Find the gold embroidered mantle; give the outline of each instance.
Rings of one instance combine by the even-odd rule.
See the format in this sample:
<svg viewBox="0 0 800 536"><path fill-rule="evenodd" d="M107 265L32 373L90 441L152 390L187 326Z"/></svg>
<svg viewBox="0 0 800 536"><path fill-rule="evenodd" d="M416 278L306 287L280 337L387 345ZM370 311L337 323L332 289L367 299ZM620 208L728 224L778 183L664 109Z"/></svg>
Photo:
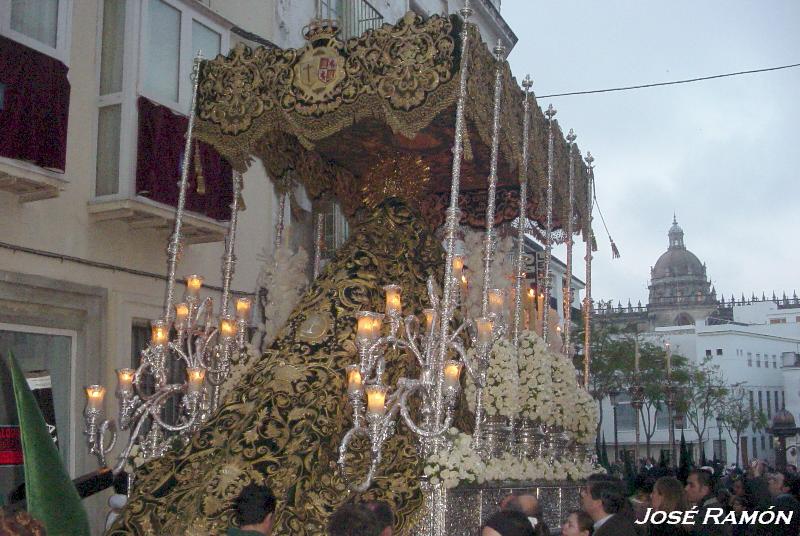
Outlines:
<svg viewBox="0 0 800 536"><path fill-rule="evenodd" d="M260 157L274 180L290 175L303 184L314 199L326 196L337 198L349 216L368 202L360 192L371 185L370 173L377 161L419 159L431 180L412 184L419 192L418 199L445 197L449 194L456 101L460 77L460 19L433 16L426 20L409 12L397 25L387 25L343 42L328 35L311 41L302 49L259 48L253 51L240 44L227 56L203 63L199 93L197 137L215 146L236 168L245 169L253 155ZM465 159L462 172L462 188L465 192L485 190L489 172L494 84L496 62L474 26L469 26L470 38L466 114ZM505 61L502 67L503 93L498 184L516 196L522 150L523 94ZM529 217L544 222L547 160L547 120L534 101L531 120L529 180L531 187ZM567 216L567 146L559 127L555 147L555 225L560 226ZM576 228L584 228L587 172L582 160L578 160L576 185ZM438 200L416 205L428 222L440 221ZM480 227L483 214L468 205L466 223ZM498 224L507 219L512 211L500 211Z"/></svg>
<svg viewBox="0 0 800 536"><path fill-rule="evenodd" d="M437 272L443 262L442 248L405 204L390 199L379 206L353 233L302 299L273 344L184 449L142 466L127 508L108 534L153 536L222 535L231 520L231 502L247 483L266 481L278 498L275 535L323 535L329 514L349 496L335 466L340 441L351 422L344 378L345 367L358 359L354 343L355 315L358 310L382 310L384 302L382 286L393 282L403 286L404 314L418 313L428 306L425 283L429 275L442 279ZM410 434L403 424L385 446L374 488L364 497L384 499L392 505L400 534L412 524L423 499L417 483L422 470ZM387 357L387 379L392 386L400 376L416 377L415 362L392 352ZM325 325L310 338L303 328L311 317Z"/></svg>

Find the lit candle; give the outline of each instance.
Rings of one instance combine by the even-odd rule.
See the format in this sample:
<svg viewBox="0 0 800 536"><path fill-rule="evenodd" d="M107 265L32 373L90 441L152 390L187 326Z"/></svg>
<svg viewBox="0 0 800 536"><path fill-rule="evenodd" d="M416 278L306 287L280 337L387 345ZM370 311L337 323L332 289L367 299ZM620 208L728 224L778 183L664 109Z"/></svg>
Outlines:
<svg viewBox="0 0 800 536"><path fill-rule="evenodd" d="M357 312L357 338L362 340L371 341L377 339L380 335L382 327L382 321L383 315L376 313L364 311Z"/></svg>
<svg viewBox="0 0 800 536"><path fill-rule="evenodd" d="M236 300L236 318L237 320L249 322L250 318L251 309L252 303L252 299L245 297L241 297Z"/></svg>
<svg viewBox="0 0 800 536"><path fill-rule="evenodd" d="M374 415L384 415L386 410L385 405L385 400L387 392L387 388L379 385L371 385L366 387L368 412Z"/></svg>
<svg viewBox="0 0 800 536"><path fill-rule="evenodd" d="M353 364L346 367L346 372L348 384L348 393L354 394L355 393L360 393L363 387L362 377L360 370L359 365Z"/></svg>
<svg viewBox="0 0 800 536"><path fill-rule="evenodd" d="M385 313L390 316L395 315L401 315L401 287L398 285L391 284L393 285L387 285L383 287L386 293L386 306Z"/></svg>
<svg viewBox="0 0 800 536"><path fill-rule="evenodd" d="M427 333L432 333L434 324L435 316L435 309L424 309L423 312L425 316L425 328Z"/></svg>
<svg viewBox="0 0 800 536"><path fill-rule="evenodd" d="M466 297L468 290L468 280L465 274L462 273L460 281L462 298L462 301L466 301Z"/></svg>
<svg viewBox="0 0 800 536"><path fill-rule="evenodd" d="M162 348L167 345L168 341L169 330L167 326L167 322L163 319L158 319L151 322L151 343L154 348Z"/></svg>
<svg viewBox="0 0 800 536"><path fill-rule="evenodd" d="M502 289L490 289L488 292L488 313L491 314L502 315L504 308L504 293Z"/></svg>
<svg viewBox="0 0 800 536"><path fill-rule="evenodd" d="M184 329L188 326L189 306L187 303L179 303L175 305L175 322L174 322L176 329Z"/></svg>
<svg viewBox="0 0 800 536"><path fill-rule="evenodd" d="M537 297L537 332L540 336L543 334L544 324L544 293L539 293Z"/></svg>
<svg viewBox="0 0 800 536"><path fill-rule="evenodd" d="M492 319L485 317L481 317L476 320L477 334L477 338L478 344L488 344L491 340L492 337L493 323Z"/></svg>
<svg viewBox="0 0 800 536"><path fill-rule="evenodd" d="M449 360L445 362L444 369L444 381L445 387L458 387L460 374L463 366L461 362L454 360Z"/></svg>
<svg viewBox="0 0 800 536"><path fill-rule="evenodd" d="M457 254L453 256L452 265L452 274L455 279L460 281L464 265L464 260L462 255Z"/></svg>
<svg viewBox="0 0 800 536"><path fill-rule="evenodd" d="M527 303L526 301L528 315L527 322L528 322L527 327L529 330L533 330L535 322L536 315L535 306L536 302L535 293L535 289L529 288L526 294L527 298Z"/></svg>
<svg viewBox="0 0 800 536"><path fill-rule="evenodd" d="M203 277L195 274L193 274L186 277L186 293L188 297L195 298L197 297L202 286L204 279Z"/></svg>
<svg viewBox="0 0 800 536"><path fill-rule="evenodd" d="M132 384L135 373L135 370L131 368L121 368L116 370L118 382L117 394L121 397L126 397L132 395Z"/></svg>
<svg viewBox="0 0 800 536"><path fill-rule="evenodd" d="M199 392L202 388L205 378L206 370L200 367L187 367L188 387L188 393L195 393Z"/></svg>
<svg viewBox="0 0 800 536"><path fill-rule="evenodd" d="M104 397L106 390L102 385L89 385L85 389L87 400L87 409L90 410L102 411Z"/></svg>
<svg viewBox="0 0 800 536"><path fill-rule="evenodd" d="M231 315L226 315L220 318L219 329L220 334L223 340L230 340L236 335L237 331L236 323Z"/></svg>

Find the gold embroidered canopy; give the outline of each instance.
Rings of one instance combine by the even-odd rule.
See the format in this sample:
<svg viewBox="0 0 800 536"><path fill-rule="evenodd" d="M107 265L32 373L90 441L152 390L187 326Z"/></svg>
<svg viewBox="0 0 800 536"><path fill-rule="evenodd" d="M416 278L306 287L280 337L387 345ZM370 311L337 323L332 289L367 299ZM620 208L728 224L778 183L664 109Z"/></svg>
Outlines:
<svg viewBox="0 0 800 536"><path fill-rule="evenodd" d="M304 185L311 199L335 198L350 217L362 207L370 207L390 195L402 197L416 207L431 225L441 224L449 198L456 103L460 76L460 19L433 16L425 20L410 12L395 26L387 24L343 43L328 26L311 27L306 47L295 49L237 47L228 55L203 63L199 91L197 137L211 144L236 167L245 170L254 155L262 160L270 176L283 188L294 180ZM466 108L465 156L462 166L462 223L483 226L491 142L494 79L496 62L474 26L469 26L470 40ZM523 93L504 61L496 225L514 219L519 214L518 197L522 152ZM534 104L531 119L528 217L544 222L547 166L547 120L539 107ZM556 229L567 217L568 145L556 124L554 211ZM575 210L577 229L584 228L588 173L580 159L576 157Z"/></svg>

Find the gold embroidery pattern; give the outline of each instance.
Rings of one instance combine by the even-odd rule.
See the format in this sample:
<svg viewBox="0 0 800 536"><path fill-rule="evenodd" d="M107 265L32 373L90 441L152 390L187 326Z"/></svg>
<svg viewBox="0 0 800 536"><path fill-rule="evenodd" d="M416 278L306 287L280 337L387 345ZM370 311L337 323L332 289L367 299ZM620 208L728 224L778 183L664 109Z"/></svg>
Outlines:
<svg viewBox="0 0 800 536"><path fill-rule="evenodd" d="M340 439L350 424L350 410L347 405L344 367L357 359L354 344L355 313L361 309L383 310L382 285L392 282L403 286L404 313L420 312L427 302L425 284L428 275L441 276L436 272L443 263L441 247L404 203L390 199L378 207L357 229L302 299L270 350L252 367L241 384L233 389L217 413L206 423L185 448L143 466L125 513L108 533L113 536L154 533L160 535L223 534L231 519L231 501L249 482L266 480L279 498L275 534L324 535L328 515L349 496L335 466ZM374 488L364 497L388 500L397 515L397 530L406 531L423 501L417 483L421 469L410 434L403 425L384 447L384 456ZM308 342L297 331L312 314L329 314L334 324L321 340ZM387 362L391 385L400 375L414 376L413 363L390 353Z"/></svg>

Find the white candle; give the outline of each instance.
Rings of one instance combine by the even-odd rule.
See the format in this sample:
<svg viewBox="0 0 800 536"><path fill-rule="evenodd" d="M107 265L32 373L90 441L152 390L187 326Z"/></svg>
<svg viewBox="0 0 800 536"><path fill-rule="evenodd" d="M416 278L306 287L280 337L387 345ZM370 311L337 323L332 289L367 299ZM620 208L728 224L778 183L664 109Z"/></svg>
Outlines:
<svg viewBox="0 0 800 536"><path fill-rule="evenodd" d="M203 385L205 377L205 369L198 367L189 367L185 370L187 370L188 383L188 393L196 393L200 391Z"/></svg>
<svg viewBox="0 0 800 536"><path fill-rule="evenodd" d="M163 319L158 319L151 322L151 343L154 348L162 348L167 345L168 341L169 330L167 326L167 322Z"/></svg>
<svg viewBox="0 0 800 536"><path fill-rule="evenodd" d="M402 307L401 300L401 287L398 285L386 285L384 288L386 295L386 307L385 311L386 315L400 315Z"/></svg>
<svg viewBox="0 0 800 536"><path fill-rule="evenodd" d="M246 297L241 297L236 300L235 308L236 306L236 318L237 320L249 322L251 310L252 300Z"/></svg>
<svg viewBox="0 0 800 536"><path fill-rule="evenodd" d="M444 381L445 387L458 387L460 374L463 366L459 361L451 360L445 361L444 370Z"/></svg>
<svg viewBox="0 0 800 536"><path fill-rule="evenodd" d="M175 319L174 324L176 329L185 329L188 323L189 309L189 305L186 303L179 303L175 305Z"/></svg>
<svg viewBox="0 0 800 536"><path fill-rule="evenodd" d="M425 328L427 333L432 333L435 317L435 309L424 309L423 312L425 316Z"/></svg>
<svg viewBox="0 0 800 536"><path fill-rule="evenodd" d="M197 297L202 286L204 279L202 276L194 274L186 276L186 293L188 297L193 298Z"/></svg>
<svg viewBox="0 0 800 536"><path fill-rule="evenodd" d="M104 396L106 391L105 387L98 385L89 385L85 389L87 400L87 409L99 411L102 411Z"/></svg>
<svg viewBox="0 0 800 536"><path fill-rule="evenodd" d="M348 366L346 370L348 385L348 393L356 393L361 392L363 387L362 378L360 370L359 365L354 364Z"/></svg>
<svg viewBox="0 0 800 536"><path fill-rule="evenodd" d="M477 338L478 344L487 344L491 341L492 335L493 326L493 322L490 318L482 317L477 319L476 318Z"/></svg>
<svg viewBox="0 0 800 536"><path fill-rule="evenodd" d="M488 292L488 314L495 314L499 316L503 313L505 303L503 290L499 289L490 289Z"/></svg>
<svg viewBox="0 0 800 536"><path fill-rule="evenodd" d="M464 260L462 255L458 254L453 256L452 265L452 275L455 279L460 281L464 265Z"/></svg>
<svg viewBox="0 0 800 536"><path fill-rule="evenodd" d="M236 335L237 331L236 323L231 315L226 315L220 318L219 329L220 336L223 340L228 341L232 339Z"/></svg>
<svg viewBox="0 0 800 536"><path fill-rule="evenodd" d="M126 397L131 396L133 391L132 386L133 379L135 374L135 370L131 368L121 368L116 370L118 382L118 387L117 392L119 397Z"/></svg>
<svg viewBox="0 0 800 536"><path fill-rule="evenodd" d="M385 400L387 392L387 388L383 386L373 385L366 387L368 412L374 415L384 415L386 410L385 405Z"/></svg>

